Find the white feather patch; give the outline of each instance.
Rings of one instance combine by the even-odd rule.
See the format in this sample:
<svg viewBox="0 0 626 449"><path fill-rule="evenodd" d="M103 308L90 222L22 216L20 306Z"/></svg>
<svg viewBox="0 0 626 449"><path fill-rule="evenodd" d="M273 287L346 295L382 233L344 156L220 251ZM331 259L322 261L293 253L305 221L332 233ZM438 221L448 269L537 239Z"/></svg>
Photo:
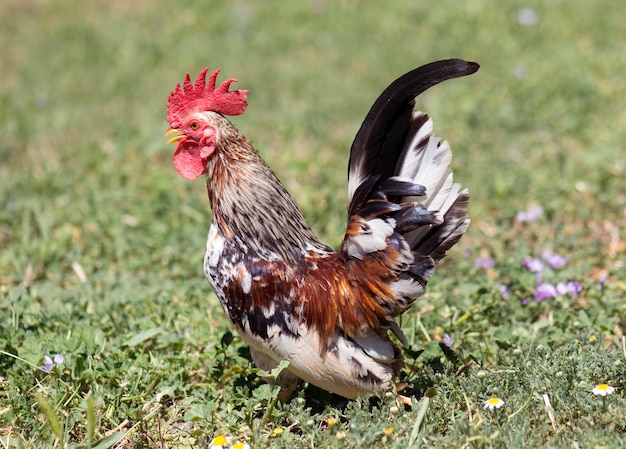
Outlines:
<svg viewBox="0 0 626 449"><path fill-rule="evenodd" d="M252 280L252 278L250 272L244 267L240 267L240 281L242 290L244 294L249 294L251 290Z"/></svg>
<svg viewBox="0 0 626 449"><path fill-rule="evenodd" d="M396 297L400 298L404 297L405 298L413 299L420 296L424 293L424 288L419 282L409 278L400 279L391 283L390 286L392 291Z"/></svg>
<svg viewBox="0 0 626 449"><path fill-rule="evenodd" d="M358 235L352 236L346 241L346 247L348 255L361 260L367 254L385 249L387 245L387 238L393 234L395 227L395 220L391 219L385 220L377 218L361 222L362 227Z"/></svg>
<svg viewBox="0 0 626 449"><path fill-rule="evenodd" d="M418 145L433 133L433 122L430 118L420 126L418 125L426 114L420 111L414 111L412 118L412 124L407 139L404 150L406 154L404 158L398 163L402 164L396 168L396 174L413 180L421 163L424 153L424 145Z"/></svg>
<svg viewBox="0 0 626 449"><path fill-rule="evenodd" d="M213 267L217 266L223 250L225 241L224 237L218 232L219 230L217 225L211 225L208 235L207 242L207 250L205 254L205 266L209 266Z"/></svg>
<svg viewBox="0 0 626 449"><path fill-rule="evenodd" d="M395 357L394 349L392 343L383 339L378 335L373 332L370 332L364 336L358 337L353 339L369 357L378 362L387 363L391 363L394 361Z"/></svg>
<svg viewBox="0 0 626 449"><path fill-rule="evenodd" d="M275 305L274 301L269 301L269 307L267 308L263 308L261 309L263 314L266 319L268 319L272 318L275 313Z"/></svg>
<svg viewBox="0 0 626 449"><path fill-rule="evenodd" d="M298 337L293 337L278 331L277 327L268 328L268 340L263 340L246 332L238 331L244 340L249 343L256 358L265 366L276 366L261 355L263 354L278 364L282 360L289 361L288 370L296 376L321 388L348 398L353 398L377 389L386 389L392 386L394 372L389 363L393 362L393 346L378 336L378 343L374 338L366 337L360 341L363 346L336 334L330 344L328 352L320 356L319 336L317 332L301 322L298 327Z"/></svg>
<svg viewBox="0 0 626 449"><path fill-rule="evenodd" d="M400 176L410 178L411 182L422 185L426 188L426 197L418 199L411 199L422 203L422 205L432 211L441 211L448 196L448 192L452 186L452 173L449 167L452 157L452 151L447 141L440 142L440 138L433 135L433 122L430 118L420 126L418 125L426 114L420 111L415 111L413 115L413 124L411 128L405 149L406 155L400 162L400 166L396 168L396 173ZM442 217L443 213L439 213L438 218ZM404 201L409 200L405 197Z"/></svg>
<svg viewBox="0 0 626 449"><path fill-rule="evenodd" d="M419 127L415 133L415 137L414 142L418 142L428 136L433 134L433 120L429 116L425 123ZM428 115L421 111L414 111L412 118L413 123L418 123L421 118Z"/></svg>

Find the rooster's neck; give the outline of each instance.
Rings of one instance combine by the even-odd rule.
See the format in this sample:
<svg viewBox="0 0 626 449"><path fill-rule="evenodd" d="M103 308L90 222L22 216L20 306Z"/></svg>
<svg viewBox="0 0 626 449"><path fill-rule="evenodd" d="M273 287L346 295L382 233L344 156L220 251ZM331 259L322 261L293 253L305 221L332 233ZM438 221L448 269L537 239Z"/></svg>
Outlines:
<svg viewBox="0 0 626 449"><path fill-rule="evenodd" d="M263 160L247 139L232 126L232 134L224 138L224 133L215 155L207 164L207 187L213 215L213 226L217 226L223 236L235 243L243 250L267 259L278 257L296 263L310 252L327 252L332 250L321 242L311 229L298 206L271 169Z"/></svg>

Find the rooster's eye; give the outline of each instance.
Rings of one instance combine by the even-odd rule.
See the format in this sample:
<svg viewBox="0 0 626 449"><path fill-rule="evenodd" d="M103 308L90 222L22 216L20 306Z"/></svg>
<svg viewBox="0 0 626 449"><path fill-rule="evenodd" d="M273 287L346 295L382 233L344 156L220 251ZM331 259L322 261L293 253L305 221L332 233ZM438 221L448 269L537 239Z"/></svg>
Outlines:
<svg viewBox="0 0 626 449"><path fill-rule="evenodd" d="M194 121L195 122L191 122L190 125L189 125L192 130L196 130L200 127L199 126L198 122Z"/></svg>

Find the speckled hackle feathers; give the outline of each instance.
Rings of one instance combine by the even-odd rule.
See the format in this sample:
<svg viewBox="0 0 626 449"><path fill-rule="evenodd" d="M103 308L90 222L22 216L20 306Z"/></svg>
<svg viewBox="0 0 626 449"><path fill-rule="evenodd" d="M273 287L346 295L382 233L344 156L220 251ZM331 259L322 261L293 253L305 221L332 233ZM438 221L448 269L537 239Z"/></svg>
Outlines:
<svg viewBox="0 0 626 449"><path fill-rule="evenodd" d="M352 145L348 170L348 221L343 243L336 251L317 239L296 203L252 145L222 114L244 111L245 91L227 92L229 86L214 89L215 75L210 78L207 89L233 97L240 107L216 107L215 94L204 95L204 71L193 87L187 75L184 91L177 86L168 103L168 118L173 132L182 133L169 141L179 143L173 158L178 171L189 180L206 172L208 194L213 214L203 269L235 330L250 345L253 360L261 369L270 370L283 360L290 362L276 381L282 386L282 399L289 398L301 379L348 398L391 387L402 362L401 350L393 341L408 342L395 320L423 293L435 267L468 228L468 192L453 182L450 145L433 134L433 122L425 113L414 110L416 95L442 81L475 73L479 66L459 59L434 62L409 72L391 84L373 104ZM212 98L210 102L196 100L192 92Z"/></svg>
<svg viewBox="0 0 626 449"><path fill-rule="evenodd" d="M173 129L182 127L184 119L191 113L199 111L213 111L225 115L234 116L242 114L245 110L248 104L246 100L248 90L239 90L229 91L230 85L238 80L231 78L225 81L216 89L216 81L220 68L212 73L207 83L206 75L210 68L206 67L200 72L194 84L191 83L190 75L186 74L182 89L179 83L170 94L167 103L168 112L167 119Z"/></svg>

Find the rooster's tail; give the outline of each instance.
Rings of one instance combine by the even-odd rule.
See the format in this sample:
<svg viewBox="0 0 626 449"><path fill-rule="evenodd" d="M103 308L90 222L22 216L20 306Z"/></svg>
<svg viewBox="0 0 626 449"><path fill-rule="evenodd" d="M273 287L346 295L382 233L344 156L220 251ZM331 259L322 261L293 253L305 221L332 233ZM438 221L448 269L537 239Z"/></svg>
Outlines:
<svg viewBox="0 0 626 449"><path fill-rule="evenodd" d="M373 105L356 137L351 150L349 169L348 229L341 248L342 255L349 263L368 264L374 260L388 269L380 271L388 288L378 288L377 297L389 315L395 316L405 311L422 292L437 263L467 230L470 221L467 213L469 193L453 182L453 175L449 166L452 154L449 144L434 136L432 121L424 112L414 111L415 97L428 88L447 79L468 75L478 70L478 64L457 60L447 60L432 63L409 72L390 85Z"/></svg>

